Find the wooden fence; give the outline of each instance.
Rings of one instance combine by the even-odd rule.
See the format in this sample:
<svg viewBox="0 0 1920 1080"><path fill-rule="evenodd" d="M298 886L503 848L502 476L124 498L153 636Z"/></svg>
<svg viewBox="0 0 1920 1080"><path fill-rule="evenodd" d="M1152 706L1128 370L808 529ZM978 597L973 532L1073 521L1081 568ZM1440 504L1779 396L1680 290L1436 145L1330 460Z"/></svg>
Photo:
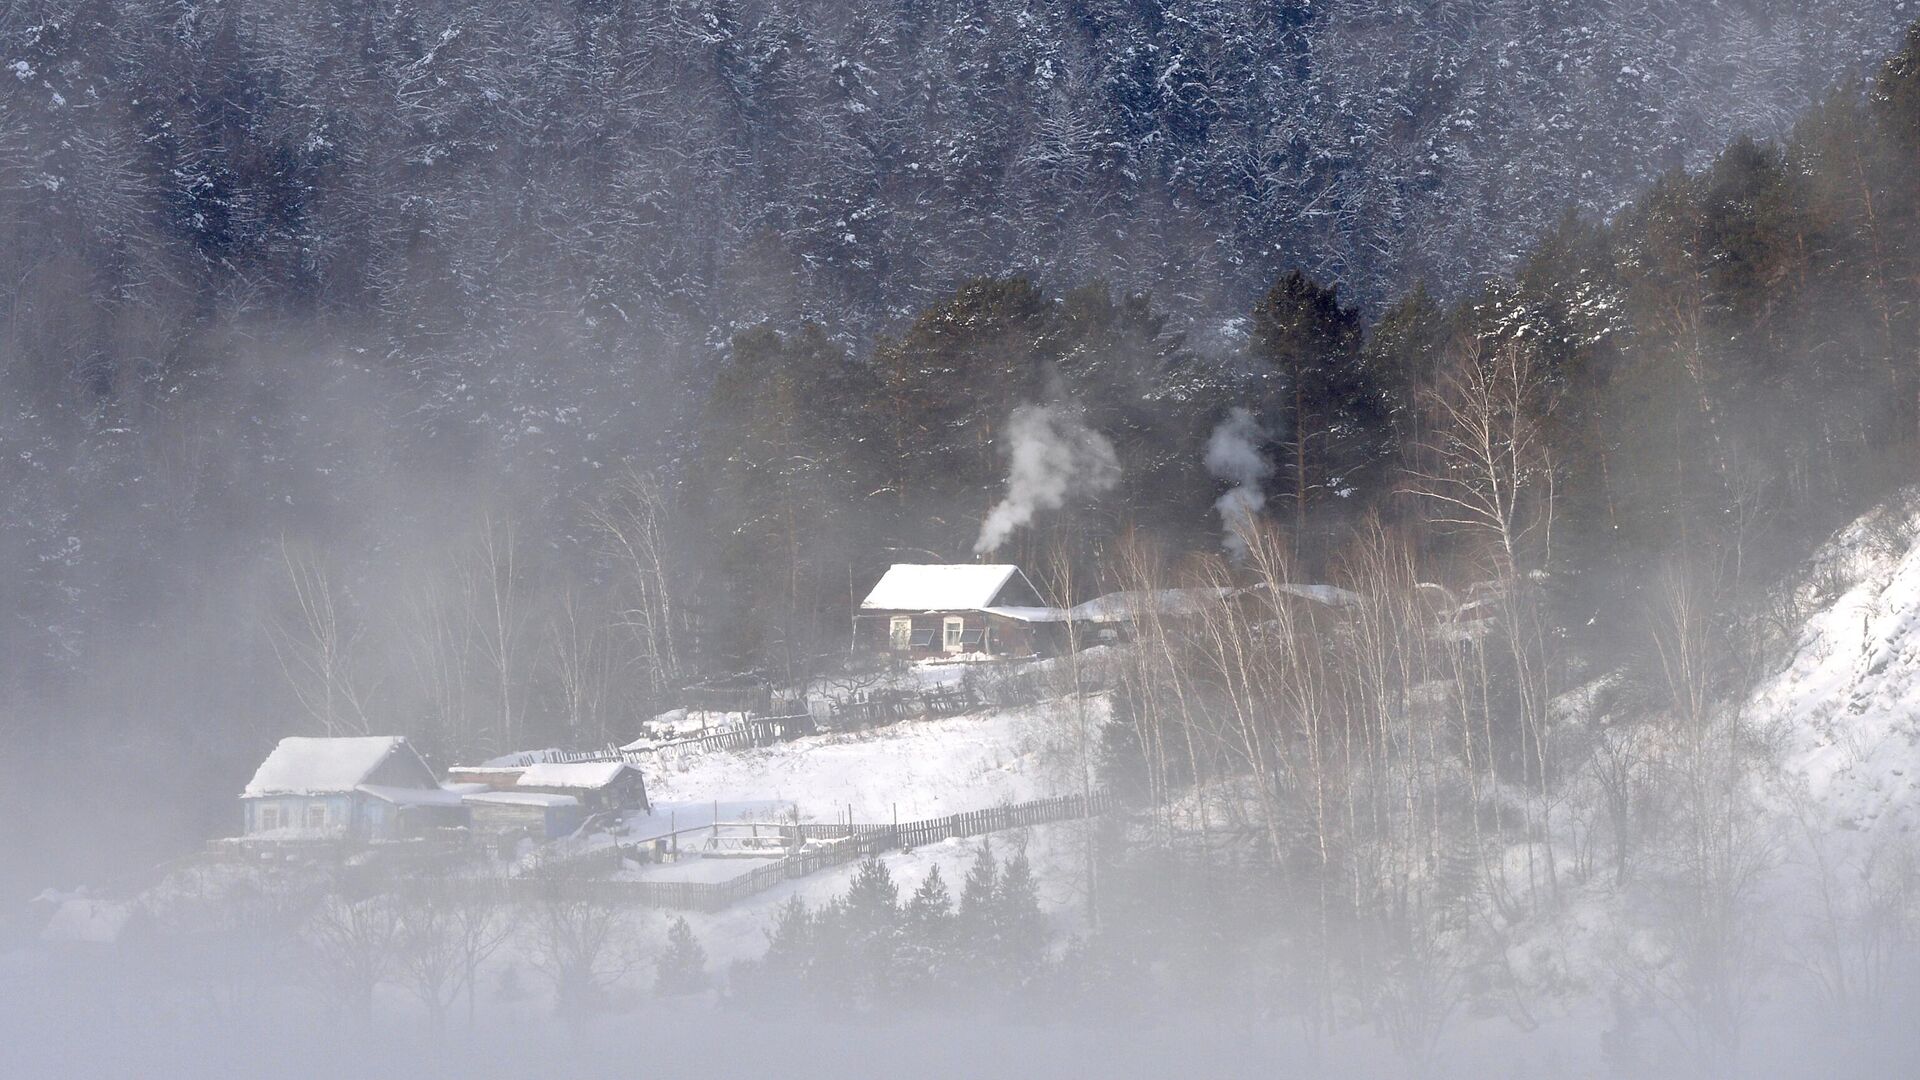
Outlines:
<svg viewBox="0 0 1920 1080"><path fill-rule="evenodd" d="M1109 809L1112 801L1106 793L1094 793L1090 810L1083 796L1072 795L970 811L935 819L889 824L809 823L796 826L802 838L817 839L853 836L887 835L887 848L901 847L910 848L950 838L964 837L1064 820L1095 816Z"/></svg>
<svg viewBox="0 0 1920 1080"><path fill-rule="evenodd" d="M1033 672L981 665L979 670L993 672L991 677L932 687L920 692L896 688L881 689L828 703L830 723L838 730L860 730L927 716L942 717L958 715L986 708L1012 708L1035 704L1045 697L1044 678Z"/></svg>
<svg viewBox="0 0 1920 1080"><path fill-rule="evenodd" d="M835 731L865 730L928 716L943 717L959 715L983 708L1003 708L1031 704L1040 697L1032 677L1006 677L989 684L938 686L922 692L891 690L828 703L823 718L804 711L772 716L750 716L715 732L629 749L610 744L604 747L572 750L556 749L516 754L510 764L523 767L539 763L576 763L621 761L639 766L667 754L690 751L733 750L763 747L817 733L823 720Z"/></svg>
<svg viewBox="0 0 1920 1080"><path fill-rule="evenodd" d="M562 764L623 761L633 765L640 765L663 753L686 750L741 749L760 747L791 740L817 731L812 715L800 713L780 716L751 717L711 733L642 747L624 748L610 744L602 748L571 750L554 749L517 755L513 765L523 767L539 763Z"/></svg>
<svg viewBox="0 0 1920 1080"><path fill-rule="evenodd" d="M817 842L777 860L721 882L628 881L592 876L617 869L624 859L639 852L616 846L553 865L544 872L501 882L514 899L534 901L558 895L570 899L593 899L658 908L716 912L780 883L881 852L1009 829L1096 816L1112 809L1112 798L1097 792L1090 801L1077 794L897 824L833 823L784 824L778 827L796 839ZM703 826L690 832L707 831L714 826Z"/></svg>

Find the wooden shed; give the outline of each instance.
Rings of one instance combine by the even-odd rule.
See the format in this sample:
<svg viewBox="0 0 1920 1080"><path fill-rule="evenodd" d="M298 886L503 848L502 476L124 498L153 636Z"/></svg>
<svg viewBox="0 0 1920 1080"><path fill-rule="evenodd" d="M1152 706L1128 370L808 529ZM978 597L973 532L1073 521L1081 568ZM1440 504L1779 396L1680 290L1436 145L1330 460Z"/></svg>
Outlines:
<svg viewBox="0 0 1920 1080"><path fill-rule="evenodd" d="M1066 612L1043 604L1037 590L1018 567L1008 564L896 564L875 584L854 614L854 640L857 649L916 658L986 659L1056 654L1064 643Z"/></svg>

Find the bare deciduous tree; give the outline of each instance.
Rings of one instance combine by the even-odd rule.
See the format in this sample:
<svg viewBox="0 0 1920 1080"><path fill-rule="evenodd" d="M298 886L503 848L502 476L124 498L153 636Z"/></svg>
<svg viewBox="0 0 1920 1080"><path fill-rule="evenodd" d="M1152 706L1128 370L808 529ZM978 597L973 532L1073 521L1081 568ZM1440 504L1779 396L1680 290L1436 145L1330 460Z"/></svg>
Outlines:
<svg viewBox="0 0 1920 1080"><path fill-rule="evenodd" d="M306 937L324 989L350 1019L365 1029L372 1026L374 993L377 987L392 975L396 944L400 936L399 908L390 895L379 894L356 900L336 893L326 897L307 925Z"/></svg>
<svg viewBox="0 0 1920 1080"><path fill-rule="evenodd" d="M587 508L588 517L602 539L605 554L620 576L619 622L634 635L650 694L657 694L675 684L681 676L678 598L675 573L671 567L666 528L668 507L666 487L658 475L629 465L613 484L608 498Z"/></svg>
<svg viewBox="0 0 1920 1080"><path fill-rule="evenodd" d="M283 538L278 548L288 590L280 611L268 619L267 632L276 657L294 696L321 731L330 736L365 734L371 729L359 668L363 631L346 608L348 600L318 555L300 548Z"/></svg>
<svg viewBox="0 0 1920 1080"><path fill-rule="evenodd" d="M546 890L529 912L533 966L553 985L557 1008L571 1017L600 1007L610 981L636 964L626 926L624 910L577 887L590 884L557 877L549 881Z"/></svg>
<svg viewBox="0 0 1920 1080"><path fill-rule="evenodd" d="M570 588L562 591L546 621L547 641L545 660L559 704L562 721L574 742L603 744L609 736L608 717L620 664L608 631L610 626L603 609Z"/></svg>
<svg viewBox="0 0 1920 1080"><path fill-rule="evenodd" d="M463 994L466 998L468 1026L474 1022L479 968L504 944L513 929L505 910L485 889L455 880L437 878L412 885L400 891L395 963L399 979L428 1012L429 1025L436 1036L444 1034L448 1013Z"/></svg>

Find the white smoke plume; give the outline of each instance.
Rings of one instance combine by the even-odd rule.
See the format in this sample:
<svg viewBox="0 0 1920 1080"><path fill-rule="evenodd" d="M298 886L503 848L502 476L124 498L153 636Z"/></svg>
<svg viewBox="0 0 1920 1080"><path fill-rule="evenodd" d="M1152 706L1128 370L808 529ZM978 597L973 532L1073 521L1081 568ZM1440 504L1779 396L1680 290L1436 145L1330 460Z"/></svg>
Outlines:
<svg viewBox="0 0 1920 1080"><path fill-rule="evenodd" d="M1260 453L1259 444L1263 436L1261 426L1249 409L1236 406L1215 429L1208 441L1205 464L1210 474L1236 485L1216 501L1215 508L1221 517L1226 549L1236 554L1245 554L1245 544L1242 533L1266 502L1263 484L1274 468Z"/></svg>
<svg viewBox="0 0 1920 1080"><path fill-rule="evenodd" d="M1106 492L1117 485L1123 473L1111 441L1085 425L1073 410L1055 406L1021 405L1013 411L1006 432L1011 447L1006 497L990 511L974 547L975 554L986 554L1001 547L1014 530L1031 522L1038 511L1060 508L1069 497Z"/></svg>

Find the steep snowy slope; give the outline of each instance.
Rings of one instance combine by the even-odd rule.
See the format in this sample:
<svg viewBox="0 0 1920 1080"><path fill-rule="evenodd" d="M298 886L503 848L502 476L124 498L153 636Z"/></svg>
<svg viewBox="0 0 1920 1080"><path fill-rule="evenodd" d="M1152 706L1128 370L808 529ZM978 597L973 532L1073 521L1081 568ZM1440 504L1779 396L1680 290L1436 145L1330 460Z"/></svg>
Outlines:
<svg viewBox="0 0 1920 1080"><path fill-rule="evenodd" d="M1877 511L1839 533L1815 558L1794 599L1815 612L1803 623L1790 663L1759 686L1749 702L1749 715L1776 741L1787 786L1787 796L1807 825L1826 831L1855 832L1878 839L1910 832L1920 817L1920 539L1920 518L1911 507Z"/></svg>

